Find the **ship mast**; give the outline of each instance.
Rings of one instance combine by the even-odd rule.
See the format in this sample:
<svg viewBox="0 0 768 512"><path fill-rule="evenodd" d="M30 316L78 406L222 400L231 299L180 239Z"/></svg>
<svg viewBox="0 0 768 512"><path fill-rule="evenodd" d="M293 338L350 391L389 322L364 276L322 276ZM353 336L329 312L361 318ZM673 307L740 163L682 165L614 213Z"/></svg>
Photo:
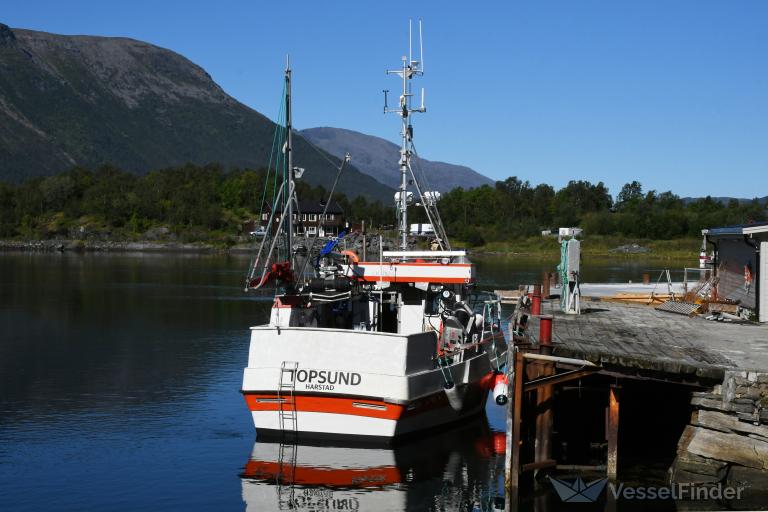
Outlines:
<svg viewBox="0 0 768 512"><path fill-rule="evenodd" d="M410 115L417 112L422 113L427 112L424 103L424 91L422 87L421 104L420 108L412 108L411 103L412 94L410 81L416 76L423 76L423 54L421 20L419 20L419 42L420 60L412 60L412 24L409 19L409 55L402 57L402 68L397 70L388 70L386 74L394 74L400 76L402 80L402 93L399 99L399 104L397 108L389 109L387 103L387 90L384 91L385 99L384 113L395 113L401 116L402 124L401 135L402 143L400 153L399 167L401 176L401 181L396 197L397 213L399 229L400 249L407 250L407 236L409 229L407 216L408 196L407 188L410 160L412 153L410 148L413 135L413 128L410 122Z"/></svg>
<svg viewBox="0 0 768 512"><path fill-rule="evenodd" d="M284 160L285 164L284 176L286 176L289 189L294 182L294 169L292 159L292 122L291 99L291 70L289 56L286 57L285 84L286 93L285 98L286 126L286 137L285 156ZM285 223L287 258L291 268L293 268L293 237L294 233L293 214L293 204L294 196L289 194L284 212L287 216Z"/></svg>

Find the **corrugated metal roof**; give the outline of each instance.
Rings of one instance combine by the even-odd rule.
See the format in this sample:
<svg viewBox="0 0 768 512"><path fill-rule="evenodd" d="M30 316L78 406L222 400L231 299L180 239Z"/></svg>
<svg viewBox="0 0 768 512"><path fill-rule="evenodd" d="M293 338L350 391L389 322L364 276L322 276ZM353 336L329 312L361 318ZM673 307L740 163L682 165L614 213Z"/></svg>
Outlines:
<svg viewBox="0 0 768 512"><path fill-rule="evenodd" d="M754 233L768 232L768 222L756 222L758 223L744 224L729 226L712 228L708 229L708 236L736 235L740 235Z"/></svg>

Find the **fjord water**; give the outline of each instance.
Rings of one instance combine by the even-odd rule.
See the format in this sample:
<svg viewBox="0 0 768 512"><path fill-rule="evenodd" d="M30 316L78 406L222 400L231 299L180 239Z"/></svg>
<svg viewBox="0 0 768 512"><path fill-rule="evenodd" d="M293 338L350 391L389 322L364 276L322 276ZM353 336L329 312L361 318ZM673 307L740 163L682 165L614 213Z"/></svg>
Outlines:
<svg viewBox="0 0 768 512"><path fill-rule="evenodd" d="M486 416L465 427L418 439L400 448L363 452L375 467L389 468L396 481L359 480L356 488L317 484L291 489L286 502L285 490L263 473L248 473L248 460L271 447L256 441L251 420L239 391L248 350L248 327L267 321L270 298L249 296L241 291L247 258L230 256L150 254L56 254L0 253L0 510L234 510L323 509L344 507L363 510L491 510L497 505L503 477L503 455L494 449L492 431L504 429L503 410L489 403ZM554 270L554 262L502 260L480 261L480 284L490 288L514 288L519 282L531 282L545 269ZM297 459L320 457L312 462L329 467L349 460L359 464L360 453L351 448L325 446L298 452ZM609 264L584 269L603 280L637 280L649 264Z"/></svg>

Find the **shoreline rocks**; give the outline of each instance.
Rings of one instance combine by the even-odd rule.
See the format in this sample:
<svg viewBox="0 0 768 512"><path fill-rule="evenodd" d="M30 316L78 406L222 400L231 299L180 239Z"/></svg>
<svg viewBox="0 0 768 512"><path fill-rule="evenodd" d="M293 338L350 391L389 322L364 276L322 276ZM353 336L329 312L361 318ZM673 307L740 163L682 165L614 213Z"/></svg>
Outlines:
<svg viewBox="0 0 768 512"><path fill-rule="evenodd" d="M641 246L638 244L626 244L609 250L608 253L631 254L646 254L652 252L649 248Z"/></svg>
<svg viewBox="0 0 768 512"><path fill-rule="evenodd" d="M247 245L235 245L227 248L217 247L211 244L203 243L164 242L154 241L107 241L85 240L53 240L40 240L26 241L4 240L0 241L0 251L49 252L192 252L201 253L224 252L252 252L254 247Z"/></svg>
<svg viewBox="0 0 768 512"><path fill-rule="evenodd" d="M726 371L722 385L715 386L711 391L694 393L691 403L694 407L690 423L685 429L678 444L677 455L669 471L670 483L690 483L700 485L726 485L744 488L744 500L733 504L739 508L768 503L768 373L749 371Z"/></svg>

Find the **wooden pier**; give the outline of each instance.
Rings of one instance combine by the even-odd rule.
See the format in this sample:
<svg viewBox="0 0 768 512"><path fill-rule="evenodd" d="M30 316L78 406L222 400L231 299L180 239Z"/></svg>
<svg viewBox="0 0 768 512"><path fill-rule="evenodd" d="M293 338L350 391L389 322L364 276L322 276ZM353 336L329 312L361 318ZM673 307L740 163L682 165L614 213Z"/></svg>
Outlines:
<svg viewBox="0 0 768 512"><path fill-rule="evenodd" d="M666 381L706 385L722 382L726 370L741 369L768 370L768 326L755 324L738 324L709 321L700 316L691 318L682 315L659 311L647 306L582 299L582 315L567 315L560 312L558 300L544 300L542 306L542 314L552 315L554 319L552 346L554 355L584 359L600 364L604 368L603 373L615 373L623 377L649 378ZM537 339L539 325L535 318L530 321L529 333L532 339Z"/></svg>
<svg viewBox="0 0 768 512"><path fill-rule="evenodd" d="M605 427L606 455L603 464L591 468L603 470L610 481L619 478L619 427L620 407L631 407L638 404L622 403L622 382L653 381L690 389L690 402L681 405L695 407L701 400L701 390L717 390L734 375L744 375L743 381L768 382L768 325L725 323L655 310L652 306L619 303L598 298L582 298L581 315L567 315L560 311L559 298L541 300L539 315L532 314L537 308L525 290L503 293L502 297L517 304L516 312L510 321L508 339L514 341L514 350L510 350L508 362L509 398L507 429L507 466L508 510L515 510L521 476L527 472L549 471L559 467L552 454L552 413L555 387L569 380L586 378L592 375L601 375L606 395ZM757 427L765 438L750 430L754 443L768 442L768 421L761 420L759 414L765 414L758 395L749 407L742 401L734 407L722 399L729 421L747 421L747 412L735 413L753 406ZM541 319L550 317L553 325L551 335L540 330ZM527 440L520 438L526 424L535 434ZM685 454L689 443L683 435L678 452ZM753 465L760 470L761 460ZM764 399L768 410L768 394ZM526 441L534 445L526 449Z"/></svg>

